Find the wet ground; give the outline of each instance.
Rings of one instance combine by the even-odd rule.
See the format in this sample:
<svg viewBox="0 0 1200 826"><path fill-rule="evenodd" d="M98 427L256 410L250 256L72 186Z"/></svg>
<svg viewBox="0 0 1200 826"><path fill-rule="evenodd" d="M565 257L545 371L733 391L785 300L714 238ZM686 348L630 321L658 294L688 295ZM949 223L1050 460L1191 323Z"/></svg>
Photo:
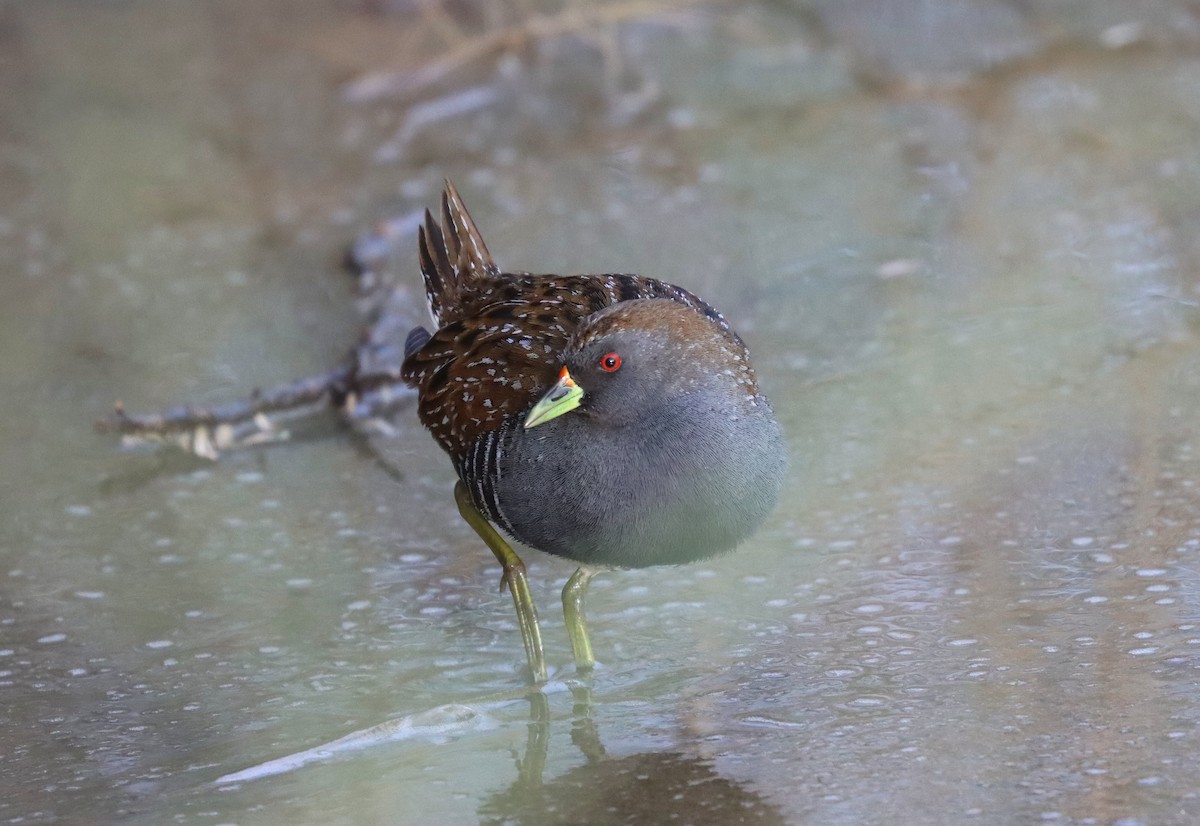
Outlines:
<svg viewBox="0 0 1200 826"><path fill-rule="evenodd" d="M2 823L645 823L1182 824L1200 821L1200 436L1200 11L1185 0L803 2L717 5L641 2L575 7L530 20L522 3L415 12L402 2L40 2L0 4L0 755ZM409 414L391 439L358 436L329 418L286 445L228 454L214 465L176 452L124 453L90 427L119 397L133 410L221 400L327 368L353 344L361 321L339 262L346 243L381 218L409 223L397 250L416 284L414 225L447 176L454 178L503 266L542 271L643 271L686 286L721 308L748 341L791 441L792 474L775 517L739 554L691 567L605 574L594 582L589 611L600 669L583 681L575 675L556 597L572 566L529 552L552 673L545 694L526 697L524 655L493 560L454 512L451 468ZM390 735L317 753L306 751L386 722Z"/></svg>

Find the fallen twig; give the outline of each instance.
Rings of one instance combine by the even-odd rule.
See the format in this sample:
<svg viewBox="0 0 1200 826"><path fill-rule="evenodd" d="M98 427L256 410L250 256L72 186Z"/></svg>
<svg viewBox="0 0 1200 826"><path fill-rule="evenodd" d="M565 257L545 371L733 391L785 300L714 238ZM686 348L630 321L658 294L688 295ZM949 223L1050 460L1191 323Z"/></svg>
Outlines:
<svg viewBox="0 0 1200 826"><path fill-rule="evenodd" d="M347 102L368 103L384 99L416 94L434 85L475 62L519 49L534 41L567 35L581 36L590 31L633 19L659 15L697 5L697 0L625 0L624 2L572 4L553 14L532 14L518 23L471 36L447 38L448 52L417 70L382 70L370 72L347 84L343 89L343 97Z"/></svg>
<svg viewBox="0 0 1200 826"><path fill-rule="evenodd" d="M400 379L404 337L413 324L408 290L381 271L394 241L396 226L408 223L404 218L382 223L377 230L361 238L348 253L348 264L358 276L360 294L368 322L359 343L339 365L324 373L264 390L254 389L247 398L216 406L182 405L156 413L130 414L119 401L112 415L95 423L97 433L121 435L123 445L161 444L175 447L204 458L216 461L221 452L289 439L289 431L279 426L284 422L333 409L356 427L391 433L387 417L414 394Z"/></svg>

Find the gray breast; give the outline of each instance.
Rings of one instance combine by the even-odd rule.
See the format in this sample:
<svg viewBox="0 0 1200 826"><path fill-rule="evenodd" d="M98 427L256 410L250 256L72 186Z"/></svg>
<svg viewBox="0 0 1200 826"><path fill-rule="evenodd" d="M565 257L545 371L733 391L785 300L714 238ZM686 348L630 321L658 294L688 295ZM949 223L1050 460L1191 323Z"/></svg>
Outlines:
<svg viewBox="0 0 1200 826"><path fill-rule="evenodd" d="M672 400L667 408L631 427L608 427L571 413L533 429L509 428L501 436L491 489L498 522L521 543L586 564L633 567L690 562L730 550L757 528L776 502L787 464L785 442L766 399L710 399L686 395Z"/></svg>

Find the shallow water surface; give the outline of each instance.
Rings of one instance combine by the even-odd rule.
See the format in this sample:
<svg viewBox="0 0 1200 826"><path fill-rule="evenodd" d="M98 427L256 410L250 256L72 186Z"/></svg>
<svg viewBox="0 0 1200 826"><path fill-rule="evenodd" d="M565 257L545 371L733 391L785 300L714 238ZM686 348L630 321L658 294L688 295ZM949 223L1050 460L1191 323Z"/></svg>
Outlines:
<svg viewBox="0 0 1200 826"><path fill-rule="evenodd" d="M492 16L461 4L417 14L404 3L40 2L3 7L0 184L0 693L4 697L0 822L263 823L975 823L1184 824L1200 819L1200 494L1200 280L1200 24L1186 2L930 3L596 4L608 17L511 3ZM607 573L593 582L588 611L600 668L576 675L557 602L571 565L528 551L552 675L544 691L528 693L523 651L493 558L455 513L450 465L403 407L391 435L353 432L331 416L299 423L292 443L228 453L214 464L176 451L125 452L90 429L118 397L135 410L224 401L330 367L354 343L363 319L339 262L346 244L381 220L393 222L397 276L413 283L412 321L420 320L414 229L447 175L455 180L501 265L539 271L642 271L685 286L718 305L749 343L790 442L792 469L779 509L739 553L688 567Z"/></svg>

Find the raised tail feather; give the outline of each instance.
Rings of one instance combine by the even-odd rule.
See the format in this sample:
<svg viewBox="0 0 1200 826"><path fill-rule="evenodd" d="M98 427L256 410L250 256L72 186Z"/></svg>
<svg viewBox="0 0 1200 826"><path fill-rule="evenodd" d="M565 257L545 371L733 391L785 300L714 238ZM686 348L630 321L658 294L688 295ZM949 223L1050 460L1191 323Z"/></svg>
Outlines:
<svg viewBox="0 0 1200 826"><path fill-rule="evenodd" d="M475 284L485 277L499 275L499 270L453 184L447 178L442 198L442 222L438 223L431 212L426 209L425 224L419 231L419 254L429 308L435 327L440 327L459 318L459 309L464 299L473 289Z"/></svg>

